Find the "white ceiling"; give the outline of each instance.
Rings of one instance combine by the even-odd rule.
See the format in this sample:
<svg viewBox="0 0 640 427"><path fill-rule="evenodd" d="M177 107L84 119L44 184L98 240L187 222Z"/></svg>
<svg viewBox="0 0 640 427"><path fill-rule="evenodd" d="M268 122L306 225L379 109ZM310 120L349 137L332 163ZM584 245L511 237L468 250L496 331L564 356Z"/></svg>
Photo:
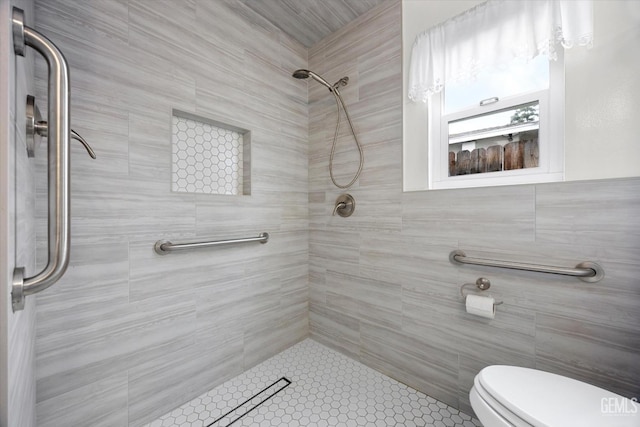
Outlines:
<svg viewBox="0 0 640 427"><path fill-rule="evenodd" d="M311 47L320 40L337 30L385 0L241 0L245 5L265 18L287 34L307 47Z"/></svg>

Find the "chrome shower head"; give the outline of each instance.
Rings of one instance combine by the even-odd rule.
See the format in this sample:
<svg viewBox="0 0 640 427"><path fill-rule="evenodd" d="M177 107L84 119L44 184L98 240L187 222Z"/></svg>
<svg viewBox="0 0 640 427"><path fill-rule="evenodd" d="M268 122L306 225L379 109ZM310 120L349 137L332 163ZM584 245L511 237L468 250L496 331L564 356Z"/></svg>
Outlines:
<svg viewBox="0 0 640 427"><path fill-rule="evenodd" d="M305 79L310 77L317 81L328 88L332 93L335 89L325 80L317 74L309 70L303 69L298 69L293 72L292 77L299 79Z"/></svg>
<svg viewBox="0 0 640 427"><path fill-rule="evenodd" d="M309 77L309 71L304 69L298 69L293 72L292 76L297 79L305 79Z"/></svg>

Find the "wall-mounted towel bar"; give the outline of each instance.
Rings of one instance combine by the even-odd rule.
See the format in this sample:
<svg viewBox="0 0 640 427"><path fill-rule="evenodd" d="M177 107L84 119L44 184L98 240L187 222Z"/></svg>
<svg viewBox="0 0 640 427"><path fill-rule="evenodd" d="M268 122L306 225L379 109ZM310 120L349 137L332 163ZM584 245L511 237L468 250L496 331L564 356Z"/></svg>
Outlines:
<svg viewBox="0 0 640 427"><path fill-rule="evenodd" d="M577 277L581 280L588 282L596 282L600 280L604 277L604 271L600 265L592 262L583 262L578 264L575 268L571 268L541 265L516 262L468 257L462 250L455 250L450 253L449 259L452 263L459 264L468 264L503 268L539 272Z"/></svg>
<svg viewBox="0 0 640 427"><path fill-rule="evenodd" d="M154 248L155 252L162 255L166 255L170 252L191 249L198 249L224 245L244 243L254 242L267 243L269 238L269 234L263 231L259 236L255 237L210 241L195 242L179 243L175 243L165 240L160 240L155 243Z"/></svg>

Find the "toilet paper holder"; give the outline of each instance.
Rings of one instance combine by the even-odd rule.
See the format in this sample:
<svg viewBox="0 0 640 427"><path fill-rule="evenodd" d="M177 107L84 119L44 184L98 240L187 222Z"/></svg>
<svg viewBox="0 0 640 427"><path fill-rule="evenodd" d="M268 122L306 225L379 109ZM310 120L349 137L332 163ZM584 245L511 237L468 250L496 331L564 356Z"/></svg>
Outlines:
<svg viewBox="0 0 640 427"><path fill-rule="evenodd" d="M475 283L466 283L461 286L460 291L462 298L466 298L467 294L466 296L464 292L465 287L472 286L476 286L480 291L484 291L490 288L491 286L490 280L486 278L481 277L477 279ZM494 303L494 306L500 305L504 303L501 301L499 302Z"/></svg>

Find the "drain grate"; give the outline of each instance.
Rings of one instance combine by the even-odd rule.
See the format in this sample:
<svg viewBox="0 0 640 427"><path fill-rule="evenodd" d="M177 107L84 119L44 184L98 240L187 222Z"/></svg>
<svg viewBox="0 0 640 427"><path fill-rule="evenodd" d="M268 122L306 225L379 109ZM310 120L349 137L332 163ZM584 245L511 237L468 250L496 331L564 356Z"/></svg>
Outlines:
<svg viewBox="0 0 640 427"><path fill-rule="evenodd" d="M283 390L291 384L290 380L284 377L283 377L278 380L242 403L218 418L206 427L215 427L230 426L271 398Z"/></svg>

